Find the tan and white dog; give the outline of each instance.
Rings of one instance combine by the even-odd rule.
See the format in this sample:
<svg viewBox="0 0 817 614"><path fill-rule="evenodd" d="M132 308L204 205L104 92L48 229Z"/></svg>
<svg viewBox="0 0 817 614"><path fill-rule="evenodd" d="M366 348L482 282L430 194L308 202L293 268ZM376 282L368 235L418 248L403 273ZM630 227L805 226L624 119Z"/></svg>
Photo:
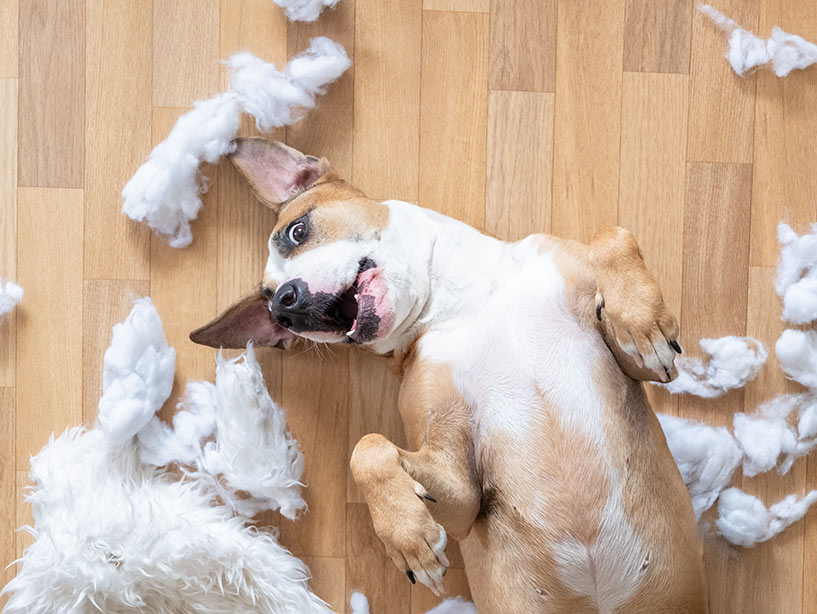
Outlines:
<svg viewBox="0 0 817 614"><path fill-rule="evenodd" d="M617 227L599 233L589 245L538 234L511 244L485 235L461 222L401 201L374 202L333 173L328 162L263 139L241 139L232 158L264 204L280 212L269 240L269 257L260 286L212 322L190 334L193 341L216 347L242 347L249 341L286 348L298 336L320 342L358 344L400 362L403 376L398 403L412 451L402 450L381 435L368 434L355 446L350 465L368 504L376 532L399 569L439 592L448 562L445 553L447 534L460 541L474 601L480 613L701 613L707 611L701 548L690 499L639 381L673 377L678 328L630 233Z"/></svg>

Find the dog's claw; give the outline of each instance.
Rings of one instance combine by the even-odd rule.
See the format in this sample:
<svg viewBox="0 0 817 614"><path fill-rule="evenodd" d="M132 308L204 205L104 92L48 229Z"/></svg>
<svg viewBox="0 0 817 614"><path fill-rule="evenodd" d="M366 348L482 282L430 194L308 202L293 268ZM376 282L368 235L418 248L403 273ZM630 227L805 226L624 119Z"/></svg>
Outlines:
<svg viewBox="0 0 817 614"><path fill-rule="evenodd" d="M408 569L410 570L406 570L406 574L408 578L412 584L416 584L416 579L414 574L412 570Z"/></svg>
<svg viewBox="0 0 817 614"><path fill-rule="evenodd" d="M682 349L676 340L671 340L670 339L669 344L678 354L682 354Z"/></svg>
<svg viewBox="0 0 817 614"><path fill-rule="evenodd" d="M669 369L665 366L663 367L667 378L667 381L669 381L672 379L670 373Z"/></svg>
<svg viewBox="0 0 817 614"><path fill-rule="evenodd" d="M435 498L433 498L430 494L426 493L423 496L423 498L433 503L435 503L437 502Z"/></svg>

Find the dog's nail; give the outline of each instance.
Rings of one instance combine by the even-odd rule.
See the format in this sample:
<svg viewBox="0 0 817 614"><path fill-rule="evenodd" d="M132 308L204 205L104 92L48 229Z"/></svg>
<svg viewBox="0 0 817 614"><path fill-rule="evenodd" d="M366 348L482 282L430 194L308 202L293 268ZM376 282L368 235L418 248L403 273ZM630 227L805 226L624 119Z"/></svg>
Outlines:
<svg viewBox="0 0 817 614"><path fill-rule="evenodd" d="M676 340L670 340L669 343L672 348L679 354L682 354L682 349Z"/></svg>
<svg viewBox="0 0 817 614"><path fill-rule="evenodd" d="M423 496L423 498L433 503L437 503L436 499L427 493L426 492Z"/></svg>
<svg viewBox="0 0 817 614"><path fill-rule="evenodd" d="M596 308L596 315L598 320L601 321L602 319L602 314L603 302L599 304L598 304Z"/></svg>
<svg viewBox="0 0 817 614"><path fill-rule="evenodd" d="M416 584L416 580L414 574L411 570L406 570L406 574L412 584Z"/></svg>
<svg viewBox="0 0 817 614"><path fill-rule="evenodd" d="M670 373L667 367L664 367L665 374L666 374L667 380L668 382L671 378Z"/></svg>

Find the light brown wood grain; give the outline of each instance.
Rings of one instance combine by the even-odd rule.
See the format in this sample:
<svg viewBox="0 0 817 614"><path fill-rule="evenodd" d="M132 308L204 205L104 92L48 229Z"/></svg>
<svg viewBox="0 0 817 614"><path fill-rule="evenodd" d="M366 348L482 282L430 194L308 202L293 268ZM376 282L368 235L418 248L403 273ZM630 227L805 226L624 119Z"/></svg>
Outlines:
<svg viewBox="0 0 817 614"><path fill-rule="evenodd" d="M112 339L112 327L125 319L132 309L134 300L150 295L150 282L137 280L86 280L84 284L83 301L82 378L82 421L89 425L96 419L99 399L102 391L103 357Z"/></svg>
<svg viewBox="0 0 817 614"><path fill-rule="evenodd" d="M82 279L83 191L74 189L38 188L19 188L18 193L18 280L25 290L25 310L18 311L16 361L16 469L27 469L29 456L41 448L53 432L58 434L66 428L80 423L82 418L82 385L81 380L83 283Z"/></svg>
<svg viewBox="0 0 817 614"><path fill-rule="evenodd" d="M695 4L689 0L627 0L626 7L624 46L624 71L673 73L688 73L691 35L692 16Z"/></svg>
<svg viewBox="0 0 817 614"><path fill-rule="evenodd" d="M219 55L222 60L226 60L234 53L248 51L264 60L273 62L279 70L286 64L287 20L284 11L273 9L267 0L220 0L219 33ZM228 71L227 66L221 65L221 71Z"/></svg>
<svg viewBox="0 0 817 614"><path fill-rule="evenodd" d="M182 2L171 0L154 0L153 5L153 93L152 102L153 106L176 107L189 107L196 100L208 98L219 91L218 68L219 56L219 0L186 0Z"/></svg>
<svg viewBox="0 0 817 614"><path fill-rule="evenodd" d="M7 568L10 563L16 559L16 549L13 536L16 525L17 496L15 462L15 389L7 387L0 387L0 570L0 582L4 585L10 581L15 574L14 566Z"/></svg>
<svg viewBox="0 0 817 614"><path fill-rule="evenodd" d="M378 0L357 0L356 29L359 33L355 51L354 115L355 147L352 179L369 197L381 199L394 198L415 202L418 198L420 87L422 0L408 0L397 3L385 3Z"/></svg>
<svg viewBox="0 0 817 614"><path fill-rule="evenodd" d="M19 3L19 47L25 51L25 61L20 61L19 78L19 113L18 118L19 186L79 188L83 186L84 151L85 9L85 0L32 0Z"/></svg>
<svg viewBox="0 0 817 614"><path fill-rule="evenodd" d="M423 14L422 91L420 113L420 163L419 200L421 205L455 217L479 228L484 226L485 169L487 130L487 92L488 16L480 13L429 12Z"/></svg>
<svg viewBox="0 0 817 614"><path fill-rule="evenodd" d="M13 78L17 78L18 74L18 17L19 11L18 6L19 0L0 0L0 79Z"/></svg>
<svg viewBox="0 0 817 614"><path fill-rule="evenodd" d="M547 92L553 92L555 87L556 51L557 0L492 0L491 5L491 41L490 56L491 60L490 87L496 89Z"/></svg>
<svg viewBox="0 0 817 614"><path fill-rule="evenodd" d="M112 3L101 0L92 0L86 3L87 16L86 109L85 222L86 230L84 274L86 278L125 279L149 279L149 228L135 223L121 213L121 189L147 157L151 148L152 3L148 0ZM121 139L121 129L127 127L129 138Z"/></svg>
<svg viewBox="0 0 817 614"><path fill-rule="evenodd" d="M713 24L709 18L696 11L693 17L691 54L690 115L694 121L690 121L688 139L688 161L751 163L753 158L753 128L756 79L737 76L724 56L728 49L727 35ZM748 30L755 30L757 25L757 3L738 0L728 0L718 3L717 8L729 16Z"/></svg>
<svg viewBox="0 0 817 614"><path fill-rule="evenodd" d="M213 318L217 307L217 279L216 275L218 210L211 206L216 189L210 181L212 190L202 196L203 205L192 226L194 239L189 247L183 249L171 248L163 237L151 236L150 283L150 294L161 318L168 343L176 352L176 375L173 394L160 415L167 418L174 413L175 401L183 394L185 383L191 379L212 379L214 372L214 352L212 348L194 344L189 339L189 333ZM177 119L186 109L160 108L152 109L153 143L158 142L166 136Z"/></svg>
<svg viewBox="0 0 817 614"><path fill-rule="evenodd" d="M367 596L371 612L387 612L391 614L411 614L411 585L405 573L397 568L386 554L383 546L372 529L368 508L365 504L349 503L347 507L346 535L347 541L346 574L347 594L354 590L359 590Z"/></svg>
<svg viewBox="0 0 817 614"><path fill-rule="evenodd" d="M423 10L439 10L465 12L489 12L491 8L491 0L423 0Z"/></svg>
<svg viewBox="0 0 817 614"><path fill-rule="evenodd" d="M17 166L17 81L12 79L0 79L0 107L6 111L0 118L0 279L15 281L17 256L16 251ZM0 386L14 386L15 379L16 312L12 311L4 316L0 325Z"/></svg>
<svg viewBox="0 0 817 614"><path fill-rule="evenodd" d="M558 13L556 88L554 119L554 139L552 231L562 237L588 241L598 227L615 223L617 217L621 112L622 55L623 35L624 0L613 0L604 4L585 0L560 0Z"/></svg>
<svg viewBox="0 0 817 614"><path fill-rule="evenodd" d="M503 240L517 240L535 232L549 232L550 226L552 186L553 94L533 92L491 91L489 96L486 193L485 204L485 227L488 232Z"/></svg>
<svg viewBox="0 0 817 614"><path fill-rule="evenodd" d="M776 262L779 249L776 232L778 221L784 220L801 230L808 224L817 220L817 175L814 171L814 137L815 127L814 110L817 105L817 90L814 86L813 72L796 70L785 78L778 78L772 71L762 70L756 75L757 87L754 128L753 193L751 257L752 266L773 266ZM811 40L817 40L817 4L787 0L768 0L760 4L760 18L757 32L765 38L774 26L778 25L787 31L797 33Z"/></svg>
<svg viewBox="0 0 817 614"><path fill-rule="evenodd" d="M345 557L316 557L306 556L301 558L309 568L312 575L310 586L317 595L329 604L334 612L343 612L345 608L346 597L345 572Z"/></svg>

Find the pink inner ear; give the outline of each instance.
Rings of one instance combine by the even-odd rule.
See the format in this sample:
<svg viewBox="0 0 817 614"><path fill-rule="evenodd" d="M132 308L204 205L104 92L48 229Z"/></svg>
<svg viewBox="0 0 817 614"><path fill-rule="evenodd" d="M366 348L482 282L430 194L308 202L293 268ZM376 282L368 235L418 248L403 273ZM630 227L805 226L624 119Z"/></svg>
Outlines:
<svg viewBox="0 0 817 614"><path fill-rule="evenodd" d="M257 346L273 346L286 349L295 338L293 334L276 323L271 319L265 298L259 291L245 297L231 307L212 322L192 332L189 337L196 343L218 348L244 348L250 340Z"/></svg>

